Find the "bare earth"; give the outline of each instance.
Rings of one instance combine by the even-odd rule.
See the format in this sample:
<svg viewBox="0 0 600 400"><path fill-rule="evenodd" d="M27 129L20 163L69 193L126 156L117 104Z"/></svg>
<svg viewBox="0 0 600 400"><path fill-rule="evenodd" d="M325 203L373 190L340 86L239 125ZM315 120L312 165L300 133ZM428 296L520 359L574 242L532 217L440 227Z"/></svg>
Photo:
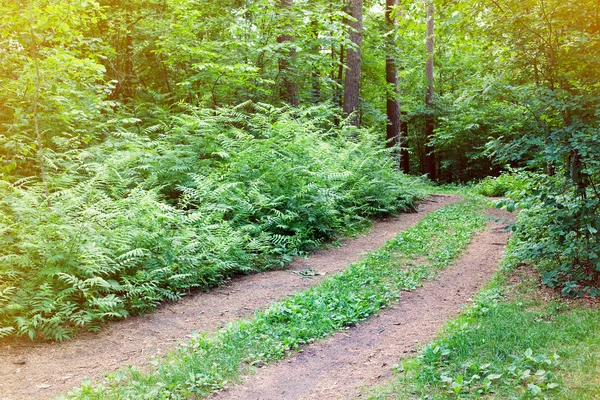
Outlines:
<svg viewBox="0 0 600 400"><path fill-rule="evenodd" d="M364 388L373 386L391 377L393 365L401 358L415 352L417 347L434 339L437 331L462 308L494 272L500 260L509 235L504 228L509 214L504 211L492 210L489 215L497 215L502 220L491 222L486 231L476 236L465 253L455 265L441 272L437 279L412 292L404 293L400 301L377 316L356 327L335 335L319 343L305 347L303 351L292 358L261 369L255 375L247 377L245 382L214 397L220 400L225 399L333 399L362 397Z"/></svg>
<svg viewBox="0 0 600 400"><path fill-rule="evenodd" d="M342 247L318 252L305 259L298 259L291 264L288 271L272 271L238 278L218 289L205 293L198 293L162 307L155 313L108 324L99 334L82 334L74 340L62 343L32 343L25 340L5 340L0 342L0 400L48 398L80 385L84 378L99 379L104 373L114 371L125 365L145 366L153 358L165 353L194 332L213 331L228 321L250 314L274 301L315 284L326 277L343 270L351 263L359 260L365 252L375 250L402 231L414 225L428 213L462 199L454 195L435 195L422 202L417 213L403 214L398 217L376 222L368 234L359 238L344 240ZM311 268L324 275L308 278L291 272L300 271Z"/></svg>

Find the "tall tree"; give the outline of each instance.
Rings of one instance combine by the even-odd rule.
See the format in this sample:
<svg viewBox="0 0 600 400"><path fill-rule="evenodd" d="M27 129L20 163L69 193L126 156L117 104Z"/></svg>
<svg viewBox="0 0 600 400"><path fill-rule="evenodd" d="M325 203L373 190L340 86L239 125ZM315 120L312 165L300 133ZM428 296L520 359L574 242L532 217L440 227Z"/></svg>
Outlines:
<svg viewBox="0 0 600 400"><path fill-rule="evenodd" d="M343 110L346 115L353 115L349 123L357 127L359 123L359 118L357 114L359 107L361 68L362 26L363 0L350 0L350 14L352 18L349 22L350 32L350 40L353 45L347 49L347 64L348 69L346 73L344 88L344 99Z"/></svg>
<svg viewBox="0 0 600 400"><path fill-rule="evenodd" d="M430 0L427 9L426 45L428 58L426 64L426 75L428 83L428 89L426 95L426 104L427 112L425 121L426 149L426 158L425 167L428 177L432 180L436 180L437 176L436 171L436 164L435 149L432 143L434 132L434 25L434 16L435 10L434 1Z"/></svg>
<svg viewBox="0 0 600 400"><path fill-rule="evenodd" d="M386 0L385 18L386 20L386 30L393 33L388 34L386 53L386 81L387 85L386 92L386 109L388 121L386 132L386 146L389 148L394 148L399 162L401 156L399 147L401 142L401 127L400 106L398 92L398 74L394 54L396 43L395 36L396 22L396 18L394 14L397 0Z"/></svg>
<svg viewBox="0 0 600 400"><path fill-rule="evenodd" d="M298 94L298 86L296 81L293 76L292 70L296 57L296 52L293 46L288 46L293 40L292 36L288 33L291 28L291 23L293 0L280 0L280 3L285 20L284 32L277 37L277 42L283 46L283 53L279 60L279 73L282 79L282 85L280 91L280 96L289 104L296 107L299 103Z"/></svg>

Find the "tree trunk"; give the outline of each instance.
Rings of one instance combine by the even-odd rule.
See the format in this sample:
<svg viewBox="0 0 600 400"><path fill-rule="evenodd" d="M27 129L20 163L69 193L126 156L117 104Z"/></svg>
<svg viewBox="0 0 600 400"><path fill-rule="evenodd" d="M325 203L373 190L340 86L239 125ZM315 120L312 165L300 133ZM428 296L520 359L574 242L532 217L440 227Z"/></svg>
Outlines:
<svg viewBox="0 0 600 400"><path fill-rule="evenodd" d="M321 73L319 69L319 65L315 61L315 64L311 67L313 68L312 77L312 86L311 97L313 103L318 104L321 100ZM317 21L312 21L312 29L313 37L314 41L313 54L319 54L320 50L319 35L319 27Z"/></svg>
<svg viewBox="0 0 600 400"><path fill-rule="evenodd" d="M337 85L335 92L335 97L334 102L343 108L343 95L341 87L343 83L344 73L345 53L345 49L344 44L340 45L339 53L338 68L336 81Z"/></svg>
<svg viewBox="0 0 600 400"><path fill-rule="evenodd" d="M279 60L279 73L282 78L282 84L280 90L280 95L282 99L292 106L296 106L299 104L298 93L298 88L292 72L293 67L296 57L296 50L290 47L289 51L284 50L283 54ZM277 37L277 43L284 44L292 41L293 39L291 35L287 32L291 27L291 23L287 22L284 28L284 33ZM286 17L289 16L291 21L291 11L292 13L293 0L280 0L282 11Z"/></svg>
<svg viewBox="0 0 600 400"><path fill-rule="evenodd" d="M435 150L431 143L434 133L434 45L434 14L435 10L433 0L430 0L427 11L426 45L428 57L426 65L426 75L428 82L428 89L426 95L426 103L427 113L425 121L426 149L426 161L425 165L427 174L430 179L435 181L437 178Z"/></svg>
<svg viewBox="0 0 600 400"><path fill-rule="evenodd" d="M386 146L389 148L395 148L394 153L397 159L399 169L401 166L401 160L400 147L401 139L400 135L401 127L400 108L398 92L398 76L397 69L393 55L396 44L394 34L390 34L387 41L386 58L386 77L387 89L386 93L387 97L386 107L388 122L386 129ZM396 18L391 15L396 4L396 0L386 0L386 7L385 14L387 31L394 31L396 26Z"/></svg>
<svg viewBox="0 0 600 400"><path fill-rule="evenodd" d="M410 172L410 160L409 156L408 135L408 126L407 113L402 111L401 129L401 133L400 137L401 141L400 145L401 147L401 168L404 173L409 174Z"/></svg>
<svg viewBox="0 0 600 400"><path fill-rule="evenodd" d="M344 87L344 99L343 110L345 115L352 115L350 123L355 126L359 126L359 119L358 115L361 71L362 24L362 16L363 0L350 0L350 14L354 19L348 23L351 30L350 35L350 40L353 44L352 48L348 48L347 55L347 69Z"/></svg>

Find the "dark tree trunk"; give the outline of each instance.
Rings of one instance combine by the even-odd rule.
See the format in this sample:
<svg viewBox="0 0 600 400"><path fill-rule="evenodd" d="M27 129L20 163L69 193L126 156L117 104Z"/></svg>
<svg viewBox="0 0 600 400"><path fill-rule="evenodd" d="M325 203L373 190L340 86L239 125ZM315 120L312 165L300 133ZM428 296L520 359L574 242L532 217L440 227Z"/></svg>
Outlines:
<svg viewBox="0 0 600 400"><path fill-rule="evenodd" d="M280 97L289 104L296 107L299 103L298 94L298 88L293 75L293 67L296 57L296 53L295 49L291 48L288 50L285 49L279 60L279 74L281 77L282 81L280 89ZM292 37L287 31L291 28L291 23L287 23L284 29L284 33L277 37L277 43L283 44L294 41ZM289 14L292 12L293 0L280 0L283 14Z"/></svg>
<svg viewBox="0 0 600 400"><path fill-rule="evenodd" d="M354 19L349 21L350 33L350 40L353 44L352 48L348 48L347 55L347 69L344 87L344 99L343 110L346 115L352 115L350 123L355 126L359 126L359 117L357 112L359 108L360 80L361 76L361 58L362 36L362 16L363 0L350 0L350 14Z"/></svg>
<svg viewBox="0 0 600 400"><path fill-rule="evenodd" d="M388 122L386 132L386 146L389 148L395 148L394 152L398 161L398 167L401 168L401 158L400 147L401 139L400 135L401 127L400 108L398 92L398 76L397 69L393 55L396 44L395 41L395 35L391 34L388 38L386 53L386 67L387 99L386 106ZM397 0L386 0L386 8L385 13L387 29L389 31L395 30L396 22L396 18L391 16Z"/></svg>
<svg viewBox="0 0 600 400"><path fill-rule="evenodd" d="M434 147L431 143L434 133L434 122L435 118L434 113L434 14L435 10L433 0L431 0L428 6L427 13L426 43L428 58L426 65L426 73L428 84L428 89L426 95L426 103L427 113L425 121L426 149L426 156L425 169L430 180L437 180L436 160Z"/></svg>
<svg viewBox="0 0 600 400"><path fill-rule="evenodd" d="M338 64L339 59L336 48L335 44L332 43L331 48L331 64L330 79L333 84L332 91L332 100L334 104L340 104L340 94L339 87L341 84L341 78L339 75L340 64ZM333 27L334 19L333 20L334 11L333 0L329 0L330 16L330 23ZM332 29L329 34L333 37L334 33ZM336 121L336 125L338 125L340 121ZM342 56L344 51L340 50ZM343 74L343 68L342 71Z"/></svg>
<svg viewBox="0 0 600 400"><path fill-rule="evenodd" d="M340 45L339 54L339 59L337 63L337 75L334 70L331 75L335 75L335 86L333 92L333 102L341 108L343 107L343 97L342 86L344 74L344 62L345 50L343 45ZM336 112L336 116L334 118L334 125L339 126L341 121ZM332 56L335 57L335 54Z"/></svg>

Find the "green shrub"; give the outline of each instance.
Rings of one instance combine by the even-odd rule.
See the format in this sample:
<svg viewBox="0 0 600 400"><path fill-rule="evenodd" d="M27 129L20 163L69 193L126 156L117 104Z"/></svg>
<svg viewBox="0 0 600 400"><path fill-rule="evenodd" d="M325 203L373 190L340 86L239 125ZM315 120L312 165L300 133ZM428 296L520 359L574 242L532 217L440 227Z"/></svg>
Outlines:
<svg viewBox="0 0 600 400"><path fill-rule="evenodd" d="M51 207L46 206L42 185L29 180L0 185L0 337L13 334L61 340L69 337L79 328L98 330L102 321L150 311L161 302L176 299L191 288L209 288L236 274L287 264L293 256L316 247L340 232L347 232L364 225L367 218L413 209L415 200L424 195L419 182L394 171L391 158L371 132L359 130L358 135L331 126L332 112L325 106L303 110L279 109L263 105L245 104L237 108L217 110L189 110L188 114L176 116L167 124L148 129L140 134L119 130L100 145L78 152L61 155L62 173L51 173Z"/></svg>
<svg viewBox="0 0 600 400"><path fill-rule="evenodd" d="M539 175L536 179L531 193L515 202L508 201L508 207L520 207L520 211L514 228L515 234L514 245L510 247L510 254L519 261L533 265L542 273L542 282L548 286L561 288L563 295L571 297L581 296L587 293L595 297L600 295L600 217L600 200L590 189L588 194L582 197L580 189L572 186L560 176L548 177Z"/></svg>
<svg viewBox="0 0 600 400"><path fill-rule="evenodd" d="M509 195L512 197L525 195L524 194L528 191L530 179L525 172L515 171L510 171L512 172L504 173L497 177L488 177L480 181L474 188L475 191L480 194L489 197L501 197Z"/></svg>

